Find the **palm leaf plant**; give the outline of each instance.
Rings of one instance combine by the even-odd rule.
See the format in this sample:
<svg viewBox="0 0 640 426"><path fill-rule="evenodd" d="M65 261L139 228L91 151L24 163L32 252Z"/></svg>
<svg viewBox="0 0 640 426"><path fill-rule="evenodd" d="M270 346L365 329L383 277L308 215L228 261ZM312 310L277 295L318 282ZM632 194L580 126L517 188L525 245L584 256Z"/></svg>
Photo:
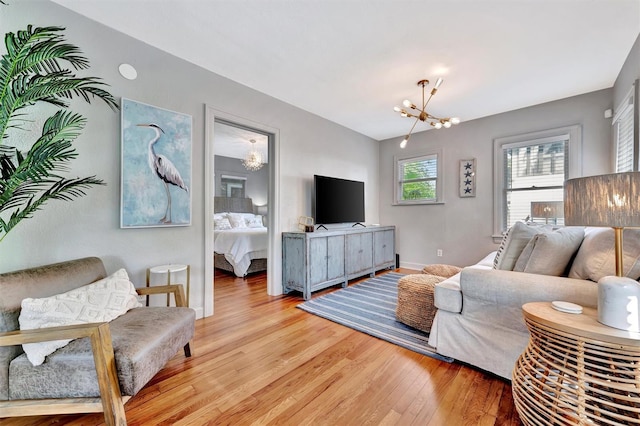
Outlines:
<svg viewBox="0 0 640 426"><path fill-rule="evenodd" d="M115 112L118 108L117 101L104 88L105 84L95 77L78 77L73 72L89 68L89 62L76 46L66 42L62 34L64 27L47 27L35 28L29 24L26 30L5 34L6 52L0 59L0 242L21 220L30 218L50 200L70 201L85 194L86 190L95 185L104 185L103 181L94 176L73 178L64 177L61 173L68 170L68 163L78 155L72 144L84 128L86 121L81 115L68 111L69 101L77 97L89 103L96 98L103 100ZM29 122L27 109L38 103L50 104L60 109L45 121L41 132L26 153L9 144L16 132L25 131L24 125Z"/></svg>

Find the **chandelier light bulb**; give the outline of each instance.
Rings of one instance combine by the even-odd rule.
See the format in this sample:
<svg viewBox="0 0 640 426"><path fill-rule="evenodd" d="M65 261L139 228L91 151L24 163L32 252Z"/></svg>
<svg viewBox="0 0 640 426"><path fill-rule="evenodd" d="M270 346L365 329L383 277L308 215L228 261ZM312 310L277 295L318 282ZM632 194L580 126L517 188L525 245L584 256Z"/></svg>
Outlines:
<svg viewBox="0 0 640 426"><path fill-rule="evenodd" d="M441 129L442 128L442 124L441 122L437 122L432 125L437 129Z"/></svg>
<svg viewBox="0 0 640 426"><path fill-rule="evenodd" d="M450 120L451 123L455 125L459 124L461 120L460 119L459 117L452 117Z"/></svg>
<svg viewBox="0 0 640 426"><path fill-rule="evenodd" d="M404 117L408 117L408 116L407 112L403 110L402 112L401 110L401 116Z"/></svg>
<svg viewBox="0 0 640 426"><path fill-rule="evenodd" d="M450 121L444 121L443 126L446 128L450 128L452 124L451 123Z"/></svg>
<svg viewBox="0 0 640 426"><path fill-rule="evenodd" d="M438 89L441 84L442 84L443 80L442 78L438 78L434 86L435 89Z"/></svg>
<svg viewBox="0 0 640 426"><path fill-rule="evenodd" d="M404 149L406 147L408 140L408 136L406 137L402 140L400 144L400 148Z"/></svg>
<svg viewBox="0 0 640 426"><path fill-rule="evenodd" d="M396 112L401 112L401 108L397 106L394 106L393 110Z"/></svg>
<svg viewBox="0 0 640 426"><path fill-rule="evenodd" d="M406 99L403 101L403 105L408 108L410 108L414 105L413 104L410 100Z"/></svg>

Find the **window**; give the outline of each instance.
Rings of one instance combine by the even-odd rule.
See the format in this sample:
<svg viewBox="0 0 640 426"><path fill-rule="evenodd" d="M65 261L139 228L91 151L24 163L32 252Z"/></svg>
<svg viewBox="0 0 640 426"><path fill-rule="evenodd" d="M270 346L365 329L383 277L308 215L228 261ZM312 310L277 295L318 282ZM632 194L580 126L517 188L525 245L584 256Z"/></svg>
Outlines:
<svg viewBox="0 0 640 426"><path fill-rule="evenodd" d="M615 171L619 172L638 171L638 135L634 121L637 106L634 101L636 94L637 86L636 82L621 104L617 109L612 124L614 126L615 150Z"/></svg>
<svg viewBox="0 0 640 426"><path fill-rule="evenodd" d="M442 156L440 152L426 155L417 156L406 158L396 158L395 165L395 173L396 179L394 193L394 198L395 204L430 204L442 202L442 192L441 167L440 161Z"/></svg>
<svg viewBox="0 0 640 426"><path fill-rule="evenodd" d="M538 222L563 224L561 203L564 195L563 185L567 178L581 176L580 156L581 134L579 126L563 128L504 138L494 139L494 154L495 160L494 181L496 185L494 189L494 238L499 238L502 233L517 221L526 219Z"/></svg>

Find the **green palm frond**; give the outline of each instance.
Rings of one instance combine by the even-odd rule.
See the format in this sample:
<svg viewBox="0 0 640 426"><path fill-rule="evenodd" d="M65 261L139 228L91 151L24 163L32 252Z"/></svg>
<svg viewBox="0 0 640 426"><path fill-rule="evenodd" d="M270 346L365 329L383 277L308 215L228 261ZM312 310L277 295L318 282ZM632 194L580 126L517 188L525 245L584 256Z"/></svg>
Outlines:
<svg viewBox="0 0 640 426"><path fill-rule="evenodd" d="M109 92L104 89L105 84L95 77L79 77L69 70L68 65L76 70L87 69L89 63L77 46L66 43L61 33L65 29L60 27L34 27L29 25L26 30L6 34L5 41L7 53L0 58L0 128L1 140L5 138L7 129L11 127L11 121L20 110L37 102L43 102L66 108L68 104L66 100L78 96L88 102L95 98L101 99L114 110L118 109L118 103Z"/></svg>
<svg viewBox="0 0 640 426"><path fill-rule="evenodd" d="M66 110L71 99L78 97L89 103L96 98L101 99L114 111L118 109L117 100L105 89L105 85L98 77L82 77L75 75L74 71L89 68L89 62L77 47L66 42L62 34L64 27L49 27L35 28L29 24L26 30L5 34L6 53L0 59L0 216L0 242L21 220L30 218L50 200L70 201L86 194L86 190L96 185L104 185L103 181L94 176L73 178L64 177L62 173L68 171L70 161L78 156L72 142L81 134L87 120L80 115ZM7 128L20 129L22 124L28 120L28 112L25 108L39 103L46 103L62 108L44 122L41 134L26 153L3 143L10 141Z"/></svg>

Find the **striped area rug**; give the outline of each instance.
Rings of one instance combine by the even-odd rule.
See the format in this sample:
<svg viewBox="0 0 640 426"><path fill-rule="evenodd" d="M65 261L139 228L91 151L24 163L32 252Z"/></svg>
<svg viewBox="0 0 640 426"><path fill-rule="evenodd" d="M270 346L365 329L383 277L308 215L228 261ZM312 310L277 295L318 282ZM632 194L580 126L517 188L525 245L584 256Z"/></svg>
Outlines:
<svg viewBox="0 0 640 426"><path fill-rule="evenodd" d="M397 301L397 283L402 274L389 272L357 284L302 303L296 307L308 312L408 349L432 357L449 362L453 360L436 353L434 348L428 345L428 334L403 324L395 319L395 312Z"/></svg>

